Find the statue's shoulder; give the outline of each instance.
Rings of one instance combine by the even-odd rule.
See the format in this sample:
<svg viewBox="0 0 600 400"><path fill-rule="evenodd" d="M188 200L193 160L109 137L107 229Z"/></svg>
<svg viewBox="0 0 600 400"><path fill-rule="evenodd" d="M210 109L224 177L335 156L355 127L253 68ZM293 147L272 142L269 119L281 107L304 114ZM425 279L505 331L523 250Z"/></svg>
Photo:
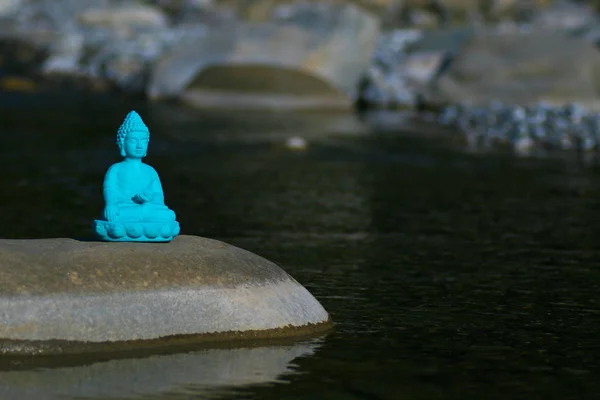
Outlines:
<svg viewBox="0 0 600 400"><path fill-rule="evenodd" d="M119 163L112 164L108 169L106 173L107 175L111 174L110 175L118 173L122 168L122 166L123 162L117 162Z"/></svg>
<svg viewBox="0 0 600 400"><path fill-rule="evenodd" d="M156 170L151 166L145 163L141 164L144 166L144 173L145 173L150 176L154 177L158 177L158 174Z"/></svg>

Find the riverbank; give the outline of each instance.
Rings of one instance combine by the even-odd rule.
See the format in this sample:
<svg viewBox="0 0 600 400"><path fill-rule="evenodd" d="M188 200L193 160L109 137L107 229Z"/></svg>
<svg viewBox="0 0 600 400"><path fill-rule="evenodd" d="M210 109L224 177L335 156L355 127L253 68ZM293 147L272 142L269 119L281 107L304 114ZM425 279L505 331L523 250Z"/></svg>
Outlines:
<svg viewBox="0 0 600 400"><path fill-rule="evenodd" d="M523 106L546 102L555 104L578 103L596 111L599 103L600 59L596 45L600 37L600 20L592 5L563 0L533 2L511 1L499 2L493 8L480 7L476 1L439 1L440 7L431 9L410 1L400 7L389 2L368 6L359 1L315 3L308 1L260 1L247 5L240 1L54 1L36 0L25 2L13 0L0 9L0 39L3 44L0 83L3 91L36 91L46 87L60 88L65 85L92 92L120 92L155 99L189 99L192 106L196 100L223 96L223 101L210 101L202 107L226 107L228 93L232 91L253 100L261 95L288 94L307 99L300 106L317 99L317 107L358 105L369 108L437 108L450 104L465 102L484 104L494 101Z"/></svg>

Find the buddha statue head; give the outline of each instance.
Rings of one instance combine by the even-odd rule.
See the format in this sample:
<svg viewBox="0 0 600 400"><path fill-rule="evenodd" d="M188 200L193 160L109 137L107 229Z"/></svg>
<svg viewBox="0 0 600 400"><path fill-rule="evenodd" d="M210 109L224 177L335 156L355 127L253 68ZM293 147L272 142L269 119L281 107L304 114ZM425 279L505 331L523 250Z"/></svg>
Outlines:
<svg viewBox="0 0 600 400"><path fill-rule="evenodd" d="M117 132L117 144L119 148L121 156L127 158L137 158L141 159L147 155L148 146L150 133L148 129L137 112L131 110L127 115Z"/></svg>

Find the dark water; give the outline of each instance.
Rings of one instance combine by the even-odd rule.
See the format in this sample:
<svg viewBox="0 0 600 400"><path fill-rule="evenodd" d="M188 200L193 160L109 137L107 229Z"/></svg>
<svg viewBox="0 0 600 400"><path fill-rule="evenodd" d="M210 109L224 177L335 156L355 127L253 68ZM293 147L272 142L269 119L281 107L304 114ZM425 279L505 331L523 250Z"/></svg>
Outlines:
<svg viewBox="0 0 600 400"><path fill-rule="evenodd" d="M125 113L135 106L152 130L148 162L160 172L168 205L176 210L184 233L216 238L258 253L280 264L319 299L337 323L336 331L325 337L288 346L209 354L205 352L123 361L103 371L105 362L63 369L0 373L0 390L34 398L92 398L197 399L211 397L270 399L600 399L600 217L598 172L569 159L524 159L500 154L476 155L465 152L459 143L434 136L407 135L396 129L378 129L326 116L236 115L201 113L168 106L144 105L106 99L38 101L12 99L3 105L0 136L2 236L10 238L82 236L102 207L100 182L107 167L118 159L114 133ZM284 139L297 134L308 138L307 151L292 151L283 146Z"/></svg>

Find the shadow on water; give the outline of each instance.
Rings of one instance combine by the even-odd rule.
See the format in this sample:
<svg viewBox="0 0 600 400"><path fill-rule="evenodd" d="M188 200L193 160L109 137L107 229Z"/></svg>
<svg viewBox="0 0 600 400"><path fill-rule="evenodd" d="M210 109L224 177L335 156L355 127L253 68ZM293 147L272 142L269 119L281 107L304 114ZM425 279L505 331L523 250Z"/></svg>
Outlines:
<svg viewBox="0 0 600 400"><path fill-rule="evenodd" d="M314 294L336 321L336 331L324 339L318 352L294 361L295 372L266 384L238 387L228 398L285 399L592 399L600 395L600 341L597 330L600 325L599 172L568 158L519 158L503 153L472 154L465 150L463 143L433 130L425 135L408 134L400 122L384 123L382 118L355 120L353 115L207 114L171 106L92 100L60 104L11 103L11 112L1 114L0 158L5 166L0 182L2 236L12 238L88 236L90 224L102 209L101 182L107 167L118 159L114 133L127 111L137 109L151 129L152 137L147 161L160 172L168 205L176 211L184 233L206 236L226 241L275 261ZM131 392L124 386L155 376L138 398L199 399L209 396L190 381L203 382L203 371L180 381L143 371L143 363L121 361L130 366L128 378L111 377L124 398ZM77 386L81 375L94 373L81 371L53 377L57 387ZM289 136L305 136L308 145L300 152L284 146ZM45 387L45 379L30 370L20 382L32 382L28 390ZM160 383L172 388L182 381L180 388L158 396ZM215 364L215 373L224 366Z"/></svg>

